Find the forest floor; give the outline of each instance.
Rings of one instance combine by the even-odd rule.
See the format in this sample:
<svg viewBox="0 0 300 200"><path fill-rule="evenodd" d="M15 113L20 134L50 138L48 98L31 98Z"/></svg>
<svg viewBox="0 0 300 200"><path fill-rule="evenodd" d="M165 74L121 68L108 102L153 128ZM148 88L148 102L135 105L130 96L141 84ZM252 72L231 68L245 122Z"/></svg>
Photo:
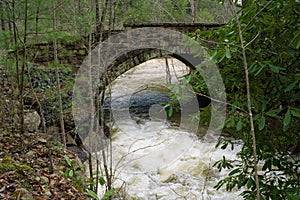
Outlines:
<svg viewBox="0 0 300 200"><path fill-rule="evenodd" d="M64 149L60 143L49 139L49 136L39 133L27 133L21 134L17 132L13 131L0 130L0 199L64 199L88 199L89 195L85 194L84 189L86 185L86 181L84 177L84 168L78 160L76 155ZM72 165L71 167L66 161L66 157L71 159ZM72 172L72 175L66 174L73 170L77 170Z"/></svg>
<svg viewBox="0 0 300 200"><path fill-rule="evenodd" d="M41 200L52 199L50 200L61 199L74 199L78 200L85 199L89 199L89 195L84 191L87 186L87 179L85 175L85 169L75 154L64 148L62 144L56 140L51 135L37 132L30 132L20 133L18 126L17 106L14 102L14 93L16 93L11 85L13 80L7 77L0 65L0 156L0 199L22 199L27 200L32 199Z"/></svg>

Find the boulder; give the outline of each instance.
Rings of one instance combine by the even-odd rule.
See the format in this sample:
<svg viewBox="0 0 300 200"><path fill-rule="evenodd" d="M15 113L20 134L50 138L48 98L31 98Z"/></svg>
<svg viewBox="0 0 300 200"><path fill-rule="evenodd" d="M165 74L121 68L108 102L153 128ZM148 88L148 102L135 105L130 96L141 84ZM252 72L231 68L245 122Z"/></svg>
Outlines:
<svg viewBox="0 0 300 200"><path fill-rule="evenodd" d="M33 132L38 130L39 126L41 123L41 118L39 114L34 110L24 110L24 121L25 129L30 132Z"/></svg>

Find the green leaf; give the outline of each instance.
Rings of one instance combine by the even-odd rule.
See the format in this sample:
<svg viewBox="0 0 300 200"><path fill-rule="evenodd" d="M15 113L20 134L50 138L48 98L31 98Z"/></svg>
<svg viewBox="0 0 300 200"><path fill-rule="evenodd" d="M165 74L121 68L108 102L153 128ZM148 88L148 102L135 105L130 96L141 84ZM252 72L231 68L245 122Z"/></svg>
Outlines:
<svg viewBox="0 0 300 200"><path fill-rule="evenodd" d="M272 163L270 159L268 159L263 166L262 170L264 171L268 169L270 170L272 165Z"/></svg>
<svg viewBox="0 0 300 200"><path fill-rule="evenodd" d="M259 130L263 130L265 126L265 118L266 117L262 116L259 123Z"/></svg>
<svg viewBox="0 0 300 200"><path fill-rule="evenodd" d="M171 106L169 106L168 112L168 116L171 117L173 113L173 107Z"/></svg>
<svg viewBox="0 0 300 200"><path fill-rule="evenodd" d="M226 127L228 127L229 128L234 126L235 125L235 121L236 120L232 119L227 123Z"/></svg>
<svg viewBox="0 0 300 200"><path fill-rule="evenodd" d="M298 35L297 33L294 38L293 38L289 44L289 46L292 46L290 47L298 49L300 46L300 34L298 31Z"/></svg>
<svg viewBox="0 0 300 200"><path fill-rule="evenodd" d="M300 46L300 39L299 37L296 47L298 49Z"/></svg>
<svg viewBox="0 0 300 200"><path fill-rule="evenodd" d="M225 181L220 181L217 183L218 184L213 187L217 190L218 190L224 185Z"/></svg>
<svg viewBox="0 0 300 200"><path fill-rule="evenodd" d="M290 91L297 85L298 81L294 81L294 82L290 84L287 88L285 88L284 92L289 92Z"/></svg>
<svg viewBox="0 0 300 200"><path fill-rule="evenodd" d="M88 194L89 195L93 198L99 200L99 199L98 195L93 191L88 189L86 190Z"/></svg>
<svg viewBox="0 0 300 200"><path fill-rule="evenodd" d="M100 177L99 180L100 185L102 185L103 186L106 182L104 178L102 177Z"/></svg>
<svg viewBox="0 0 300 200"><path fill-rule="evenodd" d="M262 111L264 112L266 108L267 104L268 103L264 100L260 101L262 102Z"/></svg>
<svg viewBox="0 0 300 200"><path fill-rule="evenodd" d="M300 117L300 109L292 109L291 112L292 115L296 117Z"/></svg>
<svg viewBox="0 0 300 200"><path fill-rule="evenodd" d="M79 165L74 167L74 171L77 171L85 168L85 166L83 165Z"/></svg>
<svg viewBox="0 0 300 200"><path fill-rule="evenodd" d="M228 144L229 143L226 143L222 145L221 148L222 150L223 148L223 150L227 148Z"/></svg>
<svg viewBox="0 0 300 200"><path fill-rule="evenodd" d="M68 165L68 166L72 167L72 165L73 167L72 162L68 156L65 156L65 159Z"/></svg>
<svg viewBox="0 0 300 200"><path fill-rule="evenodd" d="M72 178L74 174L74 171L73 170L69 170L68 176L70 177L68 178Z"/></svg>
<svg viewBox="0 0 300 200"><path fill-rule="evenodd" d="M216 56L217 60L218 63L222 61L225 57L226 56L226 52L222 49L221 49Z"/></svg>
<svg viewBox="0 0 300 200"><path fill-rule="evenodd" d="M242 122L243 121L239 120L236 127L236 130L239 131L242 129Z"/></svg>
<svg viewBox="0 0 300 200"><path fill-rule="evenodd" d="M212 61L213 60L217 60L216 57L218 53L218 51L216 50L214 51L213 52L211 56Z"/></svg>
<svg viewBox="0 0 300 200"><path fill-rule="evenodd" d="M106 191L105 195L103 196L102 200L106 200L113 196L114 192L114 189L109 189L111 190Z"/></svg>
<svg viewBox="0 0 300 200"><path fill-rule="evenodd" d="M262 70L266 67L263 63L258 62L259 66L259 68L257 72L256 72L254 76L255 76L259 75Z"/></svg>
<svg viewBox="0 0 300 200"><path fill-rule="evenodd" d="M255 185L255 181L251 178L249 178L247 182L247 188L250 189L251 188Z"/></svg>
<svg viewBox="0 0 300 200"><path fill-rule="evenodd" d="M226 58L230 59L231 57L230 49L228 48L226 48L225 54Z"/></svg>
<svg viewBox="0 0 300 200"><path fill-rule="evenodd" d="M275 167L280 167L281 165L280 159L277 158L273 158L272 163Z"/></svg>
<svg viewBox="0 0 300 200"><path fill-rule="evenodd" d="M255 116L254 114L253 120L255 120L255 121L261 118L261 115L260 114L256 114Z"/></svg>
<svg viewBox="0 0 300 200"><path fill-rule="evenodd" d="M268 116L273 117L278 117L278 115L277 114L282 110L280 109L274 109L269 111L265 114Z"/></svg>
<svg viewBox="0 0 300 200"><path fill-rule="evenodd" d="M284 130L287 130L291 122L291 112L292 111L288 110L285 115L283 123L284 127Z"/></svg>
<svg viewBox="0 0 300 200"><path fill-rule="evenodd" d="M270 65L269 66L271 71L277 73L279 73L279 67L278 66Z"/></svg>
<svg viewBox="0 0 300 200"><path fill-rule="evenodd" d="M231 176L240 172L241 170L238 168L235 169L229 173L229 176Z"/></svg>

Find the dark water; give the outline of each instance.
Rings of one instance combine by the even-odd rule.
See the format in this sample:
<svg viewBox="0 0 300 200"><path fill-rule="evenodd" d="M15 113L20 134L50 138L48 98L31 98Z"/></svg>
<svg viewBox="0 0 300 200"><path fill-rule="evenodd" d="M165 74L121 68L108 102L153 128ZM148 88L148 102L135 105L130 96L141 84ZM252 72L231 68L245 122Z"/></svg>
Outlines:
<svg viewBox="0 0 300 200"><path fill-rule="evenodd" d="M169 109L165 107L168 103L172 103L176 108L172 117L167 116L167 120L172 123L176 123L179 114L180 117L180 111L178 102L174 101L169 95L163 92L148 90L144 90L129 96L121 97L111 101L109 97L105 98L104 108L106 121L109 119L111 108L120 112L124 111L128 109L131 119L137 121L145 121L150 120L150 111L151 107L158 104L161 108L159 112L163 112L167 113Z"/></svg>

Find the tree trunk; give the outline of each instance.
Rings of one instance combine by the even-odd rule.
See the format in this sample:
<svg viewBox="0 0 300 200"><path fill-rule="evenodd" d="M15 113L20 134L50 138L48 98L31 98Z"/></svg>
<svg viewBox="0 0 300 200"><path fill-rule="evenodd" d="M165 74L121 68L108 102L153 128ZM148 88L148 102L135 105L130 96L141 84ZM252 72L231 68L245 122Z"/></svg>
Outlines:
<svg viewBox="0 0 300 200"><path fill-rule="evenodd" d="M81 1L82 0L78 0L78 12L81 16L82 14Z"/></svg>
<svg viewBox="0 0 300 200"><path fill-rule="evenodd" d="M17 80L17 93L16 102L19 102L18 106L21 106L19 107L20 113L20 121L19 120L20 126L20 132L24 132L24 118L23 99L23 88L21 88L21 76L19 70L19 60L18 49L15 49L14 53L15 57L16 76ZM14 45L16 46L18 42L18 31L16 23L15 8L15 0L12 1L12 6L10 10L12 15L13 33L13 37ZM15 114L19 114L19 113L15 113Z"/></svg>
<svg viewBox="0 0 300 200"><path fill-rule="evenodd" d="M194 19L193 23L197 21L198 15L199 4L199 0L196 0L194 8L194 13L193 17Z"/></svg>
<svg viewBox="0 0 300 200"><path fill-rule="evenodd" d="M106 14L108 6L109 0L105 0L105 2L102 12L100 22L96 24L96 40L99 41L100 41L102 37L102 33L104 25L105 20L106 18ZM97 1L99 0L95 0ZM97 8L97 5L96 6Z"/></svg>
<svg viewBox="0 0 300 200"><path fill-rule="evenodd" d="M95 15L96 19L95 18L96 26L96 34L100 33L101 30L100 29L101 25L100 20L100 11L99 4L99 0L95 0L95 11L96 17Z"/></svg>
<svg viewBox="0 0 300 200"><path fill-rule="evenodd" d="M38 39L38 29L39 19L40 5L37 6L35 21L35 31L36 39Z"/></svg>
<svg viewBox="0 0 300 200"><path fill-rule="evenodd" d="M190 0L191 9L192 19L192 23L195 23L197 19L197 12L198 4L198 0L196 0L196 3L195 0Z"/></svg>
<svg viewBox="0 0 300 200"><path fill-rule="evenodd" d="M100 23L100 30L102 30L102 28L103 28L106 17L106 14L108 6L109 0L105 0L105 3L102 11Z"/></svg>
<svg viewBox="0 0 300 200"><path fill-rule="evenodd" d="M25 129L24 124L24 81L25 69L27 65L27 53L26 46L27 38L27 34L28 12L28 0L25 0L25 6L24 11L25 9L24 18L24 30L23 45L23 60L21 69L20 80L20 88L19 86L20 94L20 100L21 118L21 131L23 134Z"/></svg>
<svg viewBox="0 0 300 200"><path fill-rule="evenodd" d="M57 52L57 41L58 40L54 39L53 44L53 48L54 58L55 70L57 86L58 92L59 102L59 115L61 132L62 140L64 146L66 149L66 137L64 125L63 111L62 104L61 88L59 74L59 62ZM52 11L53 29L54 33L56 30L56 17L55 4L53 1L53 8L52 6L53 12Z"/></svg>
<svg viewBox="0 0 300 200"><path fill-rule="evenodd" d="M80 35L84 35L86 33L84 33L81 20L79 20L75 22L78 24L78 31ZM81 19L82 15L82 9L81 0L78 0L77 8L78 10L77 14L80 16Z"/></svg>
<svg viewBox="0 0 300 200"><path fill-rule="evenodd" d="M14 14L12 10L13 10L12 6L11 8L9 2L5 1L3 5L5 7L6 7L8 13L6 13L7 17L7 22L9 33L12 33L12 36L10 37L10 41L8 41L8 47L11 48L11 45L14 44L15 40L14 39L14 32L13 28L14 30L13 23L14 19L12 18L15 18ZM14 2L10 3L13 4L13 3ZM9 13L10 11L10 15Z"/></svg>
<svg viewBox="0 0 300 200"><path fill-rule="evenodd" d="M112 28L113 30L112 26L113 22L113 15L114 17L113 12L113 0L109 0L109 26L108 24L109 28L109 36L111 33Z"/></svg>
<svg viewBox="0 0 300 200"><path fill-rule="evenodd" d="M2 1L0 1L0 16L1 30L4 31L5 31L5 27L4 14L4 5Z"/></svg>
<svg viewBox="0 0 300 200"><path fill-rule="evenodd" d="M256 141L254 122L252 111L251 95L250 88L249 70L248 65L247 59L246 48L243 37L242 27L236 10L234 8L234 13L236 21L238 27L238 31L241 49L243 59L243 63L245 76L247 99L248 110L248 114L250 119L250 128L252 139L253 146L254 172L255 176L256 194L256 200L260 200L260 192L258 170L258 159Z"/></svg>

